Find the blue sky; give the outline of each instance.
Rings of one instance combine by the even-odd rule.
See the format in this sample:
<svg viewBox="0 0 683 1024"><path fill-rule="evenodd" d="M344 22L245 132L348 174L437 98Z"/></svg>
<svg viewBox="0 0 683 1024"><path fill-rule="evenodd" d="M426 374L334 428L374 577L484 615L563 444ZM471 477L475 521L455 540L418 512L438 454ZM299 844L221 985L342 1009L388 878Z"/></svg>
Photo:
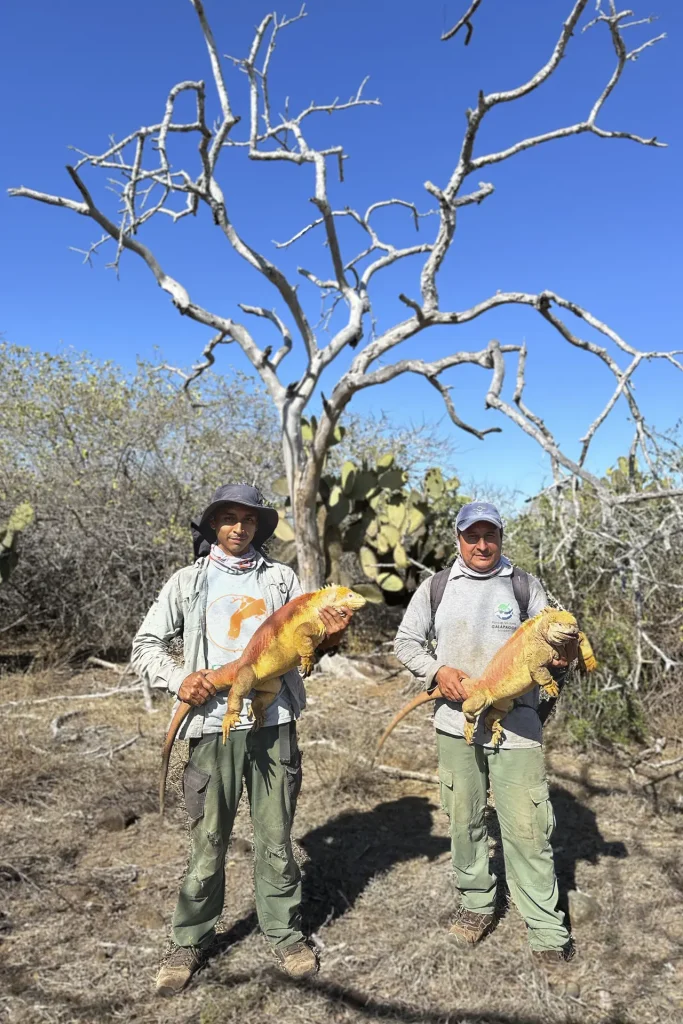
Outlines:
<svg viewBox="0 0 683 1024"><path fill-rule="evenodd" d="M84 217L5 195L5 188L18 184L73 196L64 165L75 158L68 145L100 153L109 139L160 118L168 89L179 80L211 76L190 0L120 0L116 5L38 0L3 8L3 88L0 217L1 258L0 331L12 342L51 352L69 346L132 366L137 356L153 359L158 348L169 362L188 366L200 353L209 333L178 315L142 263L129 253L123 258L120 280L105 268L106 254L90 270L69 247L85 247L99 234ZM584 136L548 144L481 172L497 191L481 205L461 211L456 242L439 279L442 308L465 308L497 291L550 289L581 304L641 349L681 347L681 73L683 6L678 0L656 0L659 23L631 31L633 45L664 30L669 37L631 64L603 112L600 126L656 136L670 144L666 150ZM380 98L383 105L318 118L311 125L313 142L346 147L345 183L330 189L337 208L396 196L430 209L425 179L444 185L454 165L464 128L464 112L479 92L512 87L529 77L549 56L572 0L483 0L470 46L438 37L465 10L465 1L309 0L308 17L281 35L273 67L274 107L290 96L290 109L351 94L365 75L371 75L365 95ZM490 338L529 345L527 400L571 450L610 392L611 381L598 364L564 344L536 313L510 306L462 327L437 329L404 347L400 354L436 358L456 349L484 347ZM240 152L225 153L221 178L233 220L250 243L264 248L292 277L301 263L324 276L330 271L320 234L277 254L270 241L289 237L311 219L311 169L250 163ZM583 119L613 68L614 59L605 25L575 36L556 75L530 98L494 110L481 134L478 153L501 149L522 137ZM152 224L144 239L198 301L224 315L240 317L237 301L282 309L282 302L232 253L204 210L198 219ZM481 441L456 433L459 472L531 493L548 477L546 457L511 424L503 421L504 432ZM454 436L435 391L421 378L406 376L356 397L353 411L385 411L397 422L442 422L443 435ZM204 0L221 52L244 55L266 5ZM637 378L640 403L658 427L669 427L680 416L683 378L665 365L650 365ZM380 329L406 316L398 292L418 296L419 258L376 279L374 310ZM456 369L446 378L461 416L481 427L501 422L482 406L488 378L482 369ZM632 429L619 409L596 443L590 467L600 472L628 447ZM415 239L409 216L401 211L378 216L377 224L397 245ZM227 70L233 105L245 114L244 76ZM222 350L218 366L248 367L235 345ZM299 289L315 322L320 299L303 279ZM268 324L250 323L260 343L276 342ZM294 353L283 366L284 381L295 379L301 364ZM364 241L346 227L342 233L350 256ZM95 196L104 196L102 171L87 178ZM181 144L174 153L178 167L192 158ZM422 222L421 238L431 238L430 221ZM634 9L641 16L651 13L649 2ZM295 2L280 12L296 13Z"/></svg>

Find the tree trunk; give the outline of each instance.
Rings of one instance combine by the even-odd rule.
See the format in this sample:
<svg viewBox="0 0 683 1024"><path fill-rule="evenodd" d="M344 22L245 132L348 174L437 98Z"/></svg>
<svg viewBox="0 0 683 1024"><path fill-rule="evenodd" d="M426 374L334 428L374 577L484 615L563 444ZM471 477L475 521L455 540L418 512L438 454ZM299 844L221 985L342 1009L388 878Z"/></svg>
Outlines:
<svg viewBox="0 0 683 1024"><path fill-rule="evenodd" d="M294 512L295 538L299 578L304 592L318 589L325 584L325 560L319 534L316 510L317 477L309 472L307 466L295 482L292 501Z"/></svg>
<svg viewBox="0 0 683 1024"><path fill-rule="evenodd" d="M304 592L318 589L325 584L325 559L317 521L316 502L320 471L304 445L301 433L301 412L291 406L283 415L283 455L293 514L298 575Z"/></svg>

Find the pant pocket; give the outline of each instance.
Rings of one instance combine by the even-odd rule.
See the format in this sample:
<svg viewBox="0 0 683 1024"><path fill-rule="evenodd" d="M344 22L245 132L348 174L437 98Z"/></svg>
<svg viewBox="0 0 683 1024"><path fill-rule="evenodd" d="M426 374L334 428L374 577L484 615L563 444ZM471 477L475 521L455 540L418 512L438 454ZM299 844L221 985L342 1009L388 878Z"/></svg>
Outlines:
<svg viewBox="0 0 683 1024"><path fill-rule="evenodd" d="M438 774L440 786L440 800L442 808L450 818L451 814L451 806L453 795L453 775L452 771L442 766L438 766Z"/></svg>
<svg viewBox="0 0 683 1024"><path fill-rule="evenodd" d="M292 759L292 763L285 766L286 780L286 784L291 816L295 814L297 800L302 786L302 757L301 752L297 750Z"/></svg>
<svg viewBox="0 0 683 1024"><path fill-rule="evenodd" d="M186 810L192 824L203 817L206 795L206 789L211 777L210 773L205 772L199 769L190 762L186 765L183 777L183 792Z"/></svg>
<svg viewBox="0 0 683 1024"><path fill-rule="evenodd" d="M530 788L529 793L533 805L532 822L532 828L535 839L544 839L549 840L554 828L555 822L554 814L550 800L547 781L538 786Z"/></svg>

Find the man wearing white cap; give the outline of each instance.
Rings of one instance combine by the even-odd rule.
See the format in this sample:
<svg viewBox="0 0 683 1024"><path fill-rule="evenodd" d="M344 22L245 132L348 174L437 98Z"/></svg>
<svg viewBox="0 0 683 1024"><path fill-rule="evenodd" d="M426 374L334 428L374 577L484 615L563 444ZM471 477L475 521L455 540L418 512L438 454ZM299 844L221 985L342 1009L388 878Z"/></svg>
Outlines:
<svg viewBox="0 0 683 1024"><path fill-rule="evenodd" d="M504 721L504 740L496 751L481 716L472 746L463 739L462 701L468 694L468 680L477 676L525 618L534 616L549 603L539 581L516 568L502 554L503 522L497 509L490 503L474 502L462 507L456 521L459 556L451 568L422 583L412 598L395 639L395 656L431 689L437 684L446 699L437 700L434 720L437 733L441 802L449 817L453 864L461 899L450 934L456 943L471 947L490 931L495 921L496 878L490 866L485 817L488 787L492 789L501 833L509 891L526 924L533 958L547 966L564 964L574 953L562 912L557 908L558 890L549 838L554 826L544 762L538 687L518 700Z"/></svg>

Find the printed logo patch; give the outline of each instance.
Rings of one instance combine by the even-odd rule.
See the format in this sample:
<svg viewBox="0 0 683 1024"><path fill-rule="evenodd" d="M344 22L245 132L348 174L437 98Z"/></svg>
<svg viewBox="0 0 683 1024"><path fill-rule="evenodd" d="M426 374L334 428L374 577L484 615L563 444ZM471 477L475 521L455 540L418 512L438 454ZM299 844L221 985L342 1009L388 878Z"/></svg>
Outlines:
<svg viewBox="0 0 683 1024"><path fill-rule="evenodd" d="M498 604L495 610L496 617L501 620L508 620L512 617L513 611L513 606L509 603L503 602Z"/></svg>

